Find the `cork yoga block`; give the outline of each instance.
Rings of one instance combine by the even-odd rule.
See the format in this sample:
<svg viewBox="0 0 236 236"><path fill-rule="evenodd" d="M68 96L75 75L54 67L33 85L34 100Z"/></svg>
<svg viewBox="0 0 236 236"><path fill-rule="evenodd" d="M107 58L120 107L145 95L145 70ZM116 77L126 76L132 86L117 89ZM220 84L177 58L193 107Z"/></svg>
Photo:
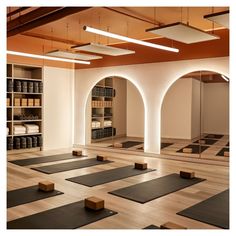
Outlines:
<svg viewBox="0 0 236 236"><path fill-rule="evenodd" d="M172 222L167 222L161 225L160 226L161 229L188 229L185 227Z"/></svg>
<svg viewBox="0 0 236 236"><path fill-rule="evenodd" d="M192 153L192 148L183 148L183 153Z"/></svg>
<svg viewBox="0 0 236 236"><path fill-rule="evenodd" d="M225 157L229 157L229 152L228 151L224 151L224 155Z"/></svg>
<svg viewBox="0 0 236 236"><path fill-rule="evenodd" d="M109 159L105 156L97 155L97 161L105 161Z"/></svg>
<svg viewBox="0 0 236 236"><path fill-rule="evenodd" d="M198 143L203 144L207 143L206 142L205 140L199 140Z"/></svg>
<svg viewBox="0 0 236 236"><path fill-rule="evenodd" d="M147 163L141 162L136 162L134 168L135 166L135 169L143 170L147 169Z"/></svg>
<svg viewBox="0 0 236 236"><path fill-rule="evenodd" d="M39 190L46 192L53 191L54 189L54 183L49 181L40 181L38 184Z"/></svg>
<svg viewBox="0 0 236 236"><path fill-rule="evenodd" d="M123 144L122 146L122 143L114 143L114 147L117 148L122 148Z"/></svg>
<svg viewBox="0 0 236 236"><path fill-rule="evenodd" d="M80 150L73 150L72 153L73 156L82 156L82 151Z"/></svg>
<svg viewBox="0 0 236 236"><path fill-rule="evenodd" d="M97 211L98 210L100 210L104 208L104 200L96 197L88 197L90 198L86 198L84 201L85 207L86 208Z"/></svg>
<svg viewBox="0 0 236 236"><path fill-rule="evenodd" d="M195 178L195 172L187 171L180 171L180 176L181 178L190 179Z"/></svg>

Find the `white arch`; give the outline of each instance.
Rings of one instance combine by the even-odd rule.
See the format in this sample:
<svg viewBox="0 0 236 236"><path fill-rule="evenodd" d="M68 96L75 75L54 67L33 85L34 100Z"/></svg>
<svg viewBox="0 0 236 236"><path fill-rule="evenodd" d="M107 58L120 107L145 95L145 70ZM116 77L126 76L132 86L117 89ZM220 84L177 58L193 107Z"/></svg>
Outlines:
<svg viewBox="0 0 236 236"><path fill-rule="evenodd" d="M95 80L93 82L89 87L86 92L86 98L84 102L83 107L84 114L86 117L86 109L87 103L89 96L90 93L95 85L100 81L108 77L117 77L130 81L135 87L138 91L141 96L143 102L144 108L144 149L145 147L145 142L146 130L147 130L145 126L146 126L146 121L145 123L146 117L146 110L147 105L146 104L146 100L144 94L144 92L139 84L134 79L129 77L130 76L119 74L107 73L109 74L103 75L99 77ZM84 129L84 142L86 145L86 129ZM84 127L86 127L86 118L85 116L84 123Z"/></svg>

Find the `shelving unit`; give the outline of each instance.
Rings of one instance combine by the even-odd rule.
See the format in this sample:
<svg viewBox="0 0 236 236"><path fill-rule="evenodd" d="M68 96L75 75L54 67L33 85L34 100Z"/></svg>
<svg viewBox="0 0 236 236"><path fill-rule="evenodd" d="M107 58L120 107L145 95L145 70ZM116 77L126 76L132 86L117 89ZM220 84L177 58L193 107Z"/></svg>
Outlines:
<svg viewBox="0 0 236 236"><path fill-rule="evenodd" d="M7 102L6 106L7 112L7 121L6 125L10 132L6 135L7 137L7 149L9 153L14 152L22 152L31 151L42 150L43 140L42 126L43 126L42 114L43 98L43 67L14 64L7 64L7 93L6 91ZM24 125L34 125L35 130L30 131L30 128L22 133L14 132L14 125L21 125L25 127Z"/></svg>
<svg viewBox="0 0 236 236"><path fill-rule="evenodd" d="M113 100L115 93L113 87L113 79L111 76L100 81L96 84L92 90L91 99L91 110L92 108L91 115L91 136L92 142L95 142L103 140L108 139L115 135L115 129L113 126Z"/></svg>

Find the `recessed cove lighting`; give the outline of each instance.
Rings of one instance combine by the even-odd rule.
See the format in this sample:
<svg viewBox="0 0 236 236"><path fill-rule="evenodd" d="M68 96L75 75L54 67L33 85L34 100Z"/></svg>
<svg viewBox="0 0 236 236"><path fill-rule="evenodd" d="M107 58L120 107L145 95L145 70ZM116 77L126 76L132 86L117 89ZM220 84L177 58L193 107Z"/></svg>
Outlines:
<svg viewBox="0 0 236 236"><path fill-rule="evenodd" d="M63 58L52 57L50 56L40 55L27 53L12 51L7 51L7 54L12 55L27 57L39 59L43 59L57 61L73 63L84 64L90 64L90 62L88 61L82 61L69 59Z"/></svg>
<svg viewBox="0 0 236 236"><path fill-rule="evenodd" d="M76 59L85 60L89 60L102 59L102 56L92 55L87 54L83 53L76 53L67 51L57 50L53 50L55 51L51 51L45 54L48 56L59 57L65 58Z"/></svg>
<svg viewBox="0 0 236 236"><path fill-rule="evenodd" d="M84 26L84 29L85 31L100 35L112 38L118 39L124 41L133 43L138 44L144 46L146 46L158 49L165 50L173 52L179 52L179 49L174 48L152 43L140 40L135 39L120 35L112 33L105 31L104 31L94 28L86 26Z"/></svg>
<svg viewBox="0 0 236 236"><path fill-rule="evenodd" d="M229 82L229 80L226 76L222 75L221 76L225 81Z"/></svg>
<svg viewBox="0 0 236 236"><path fill-rule="evenodd" d="M176 22L176 23L166 25L158 27L147 29L146 32L151 32L158 35L174 40L184 43L188 44L202 42L217 39L221 38L219 36L208 33L199 29L180 22Z"/></svg>
<svg viewBox="0 0 236 236"><path fill-rule="evenodd" d="M227 28L229 28L229 11L225 11L216 13L209 14L204 16L204 18L218 24L223 26Z"/></svg>
<svg viewBox="0 0 236 236"><path fill-rule="evenodd" d="M95 43L88 43L90 44L86 44L77 46L73 46L72 48L78 50L90 52L107 55L114 56L119 56L124 55L133 54L136 52L130 50L118 48Z"/></svg>

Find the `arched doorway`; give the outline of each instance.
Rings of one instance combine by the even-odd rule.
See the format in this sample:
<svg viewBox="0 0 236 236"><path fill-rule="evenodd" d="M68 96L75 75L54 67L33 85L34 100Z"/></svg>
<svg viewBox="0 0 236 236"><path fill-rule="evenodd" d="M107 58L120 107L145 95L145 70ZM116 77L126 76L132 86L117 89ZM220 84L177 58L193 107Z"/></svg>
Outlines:
<svg viewBox="0 0 236 236"><path fill-rule="evenodd" d="M143 149L144 143L144 105L142 97L139 91L135 85L127 79L119 76L109 76L97 82L92 89L88 97L86 105L86 136L87 144L98 147L115 148L117 149L134 151ZM119 148L119 144L121 144Z"/></svg>
<svg viewBox="0 0 236 236"><path fill-rule="evenodd" d="M161 112L161 153L164 154L187 157L210 159L228 161L229 149L229 82L227 77L216 72L208 71L196 71L187 74L175 81L168 89L163 100Z"/></svg>

